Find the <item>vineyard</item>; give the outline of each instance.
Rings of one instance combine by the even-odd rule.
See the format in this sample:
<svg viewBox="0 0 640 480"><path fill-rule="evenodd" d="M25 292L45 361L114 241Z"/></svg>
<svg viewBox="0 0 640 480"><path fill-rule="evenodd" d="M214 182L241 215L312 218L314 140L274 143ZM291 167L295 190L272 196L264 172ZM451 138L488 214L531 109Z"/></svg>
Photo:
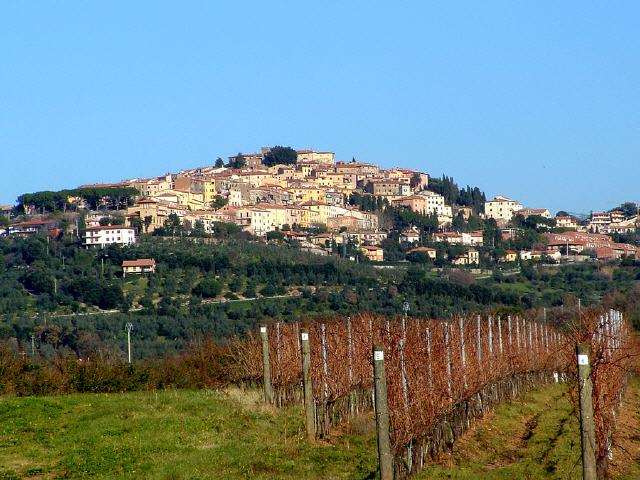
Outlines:
<svg viewBox="0 0 640 480"><path fill-rule="evenodd" d="M456 440L479 418L499 403L512 399L543 383L565 381L570 383L575 401L578 397L577 371L575 349L578 343L588 343L591 348L591 370L598 470L604 476L610 453L617 409L620 404L628 374L636 357L632 336L619 311L585 311L570 328L555 329L542 320L508 316L468 316L446 321L406 317L393 318L364 314L350 318L315 321L303 324L279 322L261 327L261 338L251 335L241 356L246 376L258 380L264 378L266 400L280 406L292 403L304 403L303 373L305 342L308 354L307 432L318 438L326 437L334 426L361 412L373 410L375 401L372 349L374 345L384 356L389 424L389 439L393 460L393 478L404 478L417 471L430 459L451 448Z"/></svg>

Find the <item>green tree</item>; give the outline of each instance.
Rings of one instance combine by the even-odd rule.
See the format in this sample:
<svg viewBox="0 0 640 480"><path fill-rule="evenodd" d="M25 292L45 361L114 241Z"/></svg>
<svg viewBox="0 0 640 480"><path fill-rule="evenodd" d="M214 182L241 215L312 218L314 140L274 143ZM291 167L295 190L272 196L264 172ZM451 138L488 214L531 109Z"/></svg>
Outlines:
<svg viewBox="0 0 640 480"><path fill-rule="evenodd" d="M145 233L148 233L148 230L153 221L153 217L150 215L146 216L145 216L143 220Z"/></svg>
<svg viewBox="0 0 640 480"><path fill-rule="evenodd" d="M215 162L215 168L220 168L224 167L224 162L222 158L218 156Z"/></svg>
<svg viewBox="0 0 640 480"><path fill-rule="evenodd" d="M284 234L277 230L273 230L275 231L271 231L267 232L266 236L267 240L274 240L279 241L284 239Z"/></svg>
<svg viewBox="0 0 640 480"><path fill-rule="evenodd" d="M199 282L193 290L193 293L202 297L209 298L213 298L217 296L222 292L223 284L219 281L214 278L206 277Z"/></svg>
<svg viewBox="0 0 640 480"><path fill-rule="evenodd" d="M235 157L230 158L229 165L230 168L240 169L245 167L246 165L246 161L243 155L239 152L238 153Z"/></svg>
<svg viewBox="0 0 640 480"><path fill-rule="evenodd" d="M174 235L181 230L182 226L179 216L175 213L171 213L165 221L164 226L172 235Z"/></svg>
<svg viewBox="0 0 640 480"><path fill-rule="evenodd" d="M217 210L227 205L228 203L228 197L225 197L220 195L216 195L211 203L213 208Z"/></svg>
<svg viewBox="0 0 640 480"><path fill-rule="evenodd" d="M297 160L297 154L295 150L290 147L274 146L264 157L263 164L267 166L272 166L280 164L288 165L295 164Z"/></svg>
<svg viewBox="0 0 640 480"><path fill-rule="evenodd" d="M133 217L129 217L129 225L135 229L138 234L142 231L143 227L143 222L140 218L139 216L131 216Z"/></svg>

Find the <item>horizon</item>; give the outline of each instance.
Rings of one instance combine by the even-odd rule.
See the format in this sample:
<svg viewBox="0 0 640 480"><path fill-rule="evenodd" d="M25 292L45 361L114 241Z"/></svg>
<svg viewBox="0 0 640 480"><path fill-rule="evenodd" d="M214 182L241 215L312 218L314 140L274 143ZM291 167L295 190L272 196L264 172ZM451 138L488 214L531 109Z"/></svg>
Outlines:
<svg viewBox="0 0 640 480"><path fill-rule="evenodd" d="M181 170L190 170L214 165L215 160L209 164L205 164L186 166L178 170L171 172L158 173L157 175L146 175L139 177L135 177L103 180L92 182L88 182L74 186L68 185L52 191L62 190L66 190L78 188L82 185L95 185L114 183L118 183L125 180L132 180L136 178L150 178L161 177L167 174L177 173ZM561 209L558 210L548 209L554 217L558 212L563 211L576 216L588 216L593 212L604 212L612 210L620 206L628 200L623 200L616 205L598 210L591 209L589 212L580 212ZM496 193L492 195L487 195L487 201L498 196L503 196L512 200L520 201L518 198L500 193ZM459 188L470 187L477 187L486 194L480 185L464 185L460 183L454 178ZM429 174L429 181L433 178L440 178L444 175L449 176L445 173L437 176L432 175L428 172L423 172ZM336 163L341 162L349 163L351 160L336 158ZM384 168L405 168L401 165L392 165ZM256 152L251 152L247 151L235 152L247 154ZM527 205L523 204L523 208L537 208ZM5 204L17 205L17 200L12 202ZM226 163L227 157L221 157ZM36 193L34 192L21 192L24 193ZM367 162L371 164L376 162ZM46 191L46 189L40 191ZM259 150L259 148L254 150Z"/></svg>
<svg viewBox="0 0 640 480"><path fill-rule="evenodd" d="M432 177L451 176L461 186L477 186L491 198L499 194L519 200L525 207L584 213L613 209L625 201L640 202L636 186L640 145L640 97L636 82L640 69L635 57L640 37L634 22L640 6L632 2L611 5L558 4L514 5L506 2L488 7L465 3L429 7L416 2L395 6L329 3L321 5L247 4L210 5L194 1L179 8L167 4L146 2L131 5L119 2L107 5L28 6L24 4L3 5L1 40L8 47L5 63L11 73L0 78L0 88L7 93L0 116L0 147L4 168L0 204L14 204L21 193L69 188L89 183L114 182L125 178L148 177L213 163L215 158L253 151L270 144L334 151L337 158L423 170Z"/></svg>

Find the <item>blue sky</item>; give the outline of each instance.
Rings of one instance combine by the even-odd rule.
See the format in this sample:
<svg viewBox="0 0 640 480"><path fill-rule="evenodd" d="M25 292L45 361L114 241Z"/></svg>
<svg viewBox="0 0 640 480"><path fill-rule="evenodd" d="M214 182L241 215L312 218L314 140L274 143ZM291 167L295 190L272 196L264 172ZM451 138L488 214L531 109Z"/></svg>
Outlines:
<svg viewBox="0 0 640 480"><path fill-rule="evenodd" d="M624 200L639 201L640 147L640 2L407 2L238 2L41 2L1 2L0 13L0 203L12 203L20 193L159 174L214 162L215 158L274 144L334 150L339 158L418 168L433 175L450 174L461 184L478 185L489 195L502 194L521 200L527 206L583 212L614 207Z"/></svg>

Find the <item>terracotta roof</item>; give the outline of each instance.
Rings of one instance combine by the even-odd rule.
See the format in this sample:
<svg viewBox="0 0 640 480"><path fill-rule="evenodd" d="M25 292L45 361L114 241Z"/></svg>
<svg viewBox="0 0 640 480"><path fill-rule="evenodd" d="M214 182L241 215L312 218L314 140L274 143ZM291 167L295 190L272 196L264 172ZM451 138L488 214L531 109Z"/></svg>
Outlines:
<svg viewBox="0 0 640 480"><path fill-rule="evenodd" d="M151 267L156 265L156 263L154 259L139 259L135 260L124 260L122 263L122 267Z"/></svg>
<svg viewBox="0 0 640 480"><path fill-rule="evenodd" d="M47 225L52 223L52 221L46 220L28 220L30 221L26 221L17 223L10 225L10 227L37 226L42 226Z"/></svg>
<svg viewBox="0 0 640 480"><path fill-rule="evenodd" d="M424 247L417 247L409 250L407 253L422 252L427 252L436 251L436 249L435 248L423 246Z"/></svg>

